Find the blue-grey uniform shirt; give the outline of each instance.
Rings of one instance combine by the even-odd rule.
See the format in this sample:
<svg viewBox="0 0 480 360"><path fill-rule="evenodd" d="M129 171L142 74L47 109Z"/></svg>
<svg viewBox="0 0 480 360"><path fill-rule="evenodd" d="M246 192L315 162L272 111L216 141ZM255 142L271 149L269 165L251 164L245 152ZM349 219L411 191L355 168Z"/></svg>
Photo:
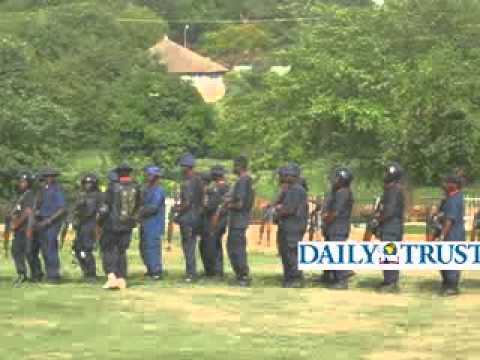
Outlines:
<svg viewBox="0 0 480 360"><path fill-rule="evenodd" d="M66 205L64 193L59 185L55 183L56 184L45 185L41 191L40 206L38 210L38 216L42 218L47 218L55 214L59 209L64 208Z"/></svg>
<svg viewBox="0 0 480 360"><path fill-rule="evenodd" d="M282 207L279 224L282 231L296 233L304 233L306 229L308 217L307 208L307 194L304 188L300 184L296 183L291 185L290 185L284 195L281 203Z"/></svg>
<svg viewBox="0 0 480 360"><path fill-rule="evenodd" d="M381 202L382 206L381 211L381 216L382 220L381 225L381 237L383 241L401 241L403 237L404 225L405 199L403 190L400 184L397 183L385 188Z"/></svg>
<svg viewBox="0 0 480 360"><path fill-rule="evenodd" d="M252 208L254 204L254 193L252 181L251 177L246 175L239 177L233 188L232 197L232 203L241 203L241 208L231 208L229 211L229 227L232 229L244 229L248 227L250 219L251 213Z"/></svg>
<svg viewBox="0 0 480 360"><path fill-rule="evenodd" d="M342 188L331 193L326 199L325 212L335 212L336 215L332 223L326 225L326 234L329 241L342 241L348 239L350 232L351 215L354 201L352 191L348 188Z"/></svg>
<svg viewBox="0 0 480 360"><path fill-rule="evenodd" d="M458 192L448 196L445 202L441 205L440 211L443 212L445 218L452 221L452 226L449 232L445 237L445 241L465 241L466 236L465 234L464 211L464 196L462 192Z"/></svg>
<svg viewBox="0 0 480 360"><path fill-rule="evenodd" d="M147 208L154 211L149 217L142 219L142 227L146 232L155 233L160 235L164 235L165 225L165 193L162 187L158 185L151 187L147 187L145 191L142 199L143 203L142 204L143 208Z"/></svg>

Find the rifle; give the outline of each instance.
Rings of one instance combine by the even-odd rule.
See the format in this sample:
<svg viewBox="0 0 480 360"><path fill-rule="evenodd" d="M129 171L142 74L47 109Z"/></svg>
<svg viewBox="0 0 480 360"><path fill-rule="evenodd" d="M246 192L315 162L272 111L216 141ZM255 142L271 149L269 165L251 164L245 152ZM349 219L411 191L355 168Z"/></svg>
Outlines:
<svg viewBox="0 0 480 360"><path fill-rule="evenodd" d="M470 240L473 242L477 240L477 231L480 230L480 211L479 211L475 213L472 226Z"/></svg>
<svg viewBox="0 0 480 360"><path fill-rule="evenodd" d="M315 208L310 212L309 217L308 234L309 232L309 241L313 241L316 233L318 232L319 228L323 228L321 223L320 225L321 219L318 214L322 211L323 207L323 203L318 198L314 200L310 200L309 202L315 205Z"/></svg>
<svg viewBox="0 0 480 360"><path fill-rule="evenodd" d="M374 205L374 210L370 218L367 222L363 240L368 242L371 241L374 236L379 238L379 232L380 224L379 217L382 210L383 205L380 197L376 197Z"/></svg>
<svg viewBox="0 0 480 360"><path fill-rule="evenodd" d="M180 198L179 193L176 188L174 192L174 203L172 207L170 208L168 217L167 236L167 251L171 251L173 238L174 224L177 220L178 216L178 210L180 203Z"/></svg>
<svg viewBox="0 0 480 360"><path fill-rule="evenodd" d="M221 204L216 211L211 220L211 228L213 232L217 228L219 224L221 218L227 214L229 204L232 202L233 190L233 186L225 195Z"/></svg>

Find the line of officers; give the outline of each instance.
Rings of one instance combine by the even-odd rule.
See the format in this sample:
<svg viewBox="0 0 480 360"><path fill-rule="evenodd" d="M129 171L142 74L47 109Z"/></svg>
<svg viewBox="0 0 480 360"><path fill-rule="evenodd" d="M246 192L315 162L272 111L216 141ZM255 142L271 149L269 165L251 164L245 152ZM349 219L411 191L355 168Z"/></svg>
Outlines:
<svg viewBox="0 0 480 360"><path fill-rule="evenodd" d="M133 169L126 163L108 173L109 184L105 192L100 191L97 176L92 173L82 177L80 190L73 208L73 227L75 231L73 250L86 280L97 280L94 251L99 240L103 269L108 278L103 288L119 289L127 287L127 251L131 242L133 229L138 225L140 236L140 253L147 271L145 275L155 280L163 279L164 271L162 257L162 241L165 230L165 192L161 184L162 170L156 166L145 167L145 183L139 186L132 176ZM238 286L248 286L251 280L248 262L246 233L250 223L255 196L252 177L248 173L248 159L240 155L233 162L233 171L237 178L232 187L227 183L225 167L214 165L207 176L195 172L196 160L192 154L185 154L179 161L183 177L179 198L173 206L173 219L180 227L181 241L185 262L185 281L189 283L197 280L198 276L196 260L197 242L206 277L224 278L223 238L228 229L226 249ZM54 284L61 280L58 237L67 212L65 194L57 180L59 172L47 168L38 175L38 185L34 186L34 177L25 171L18 179L18 196L9 214L8 226L14 234L11 250L18 276L14 284L19 285L28 280L38 282L44 279ZM304 280L302 272L298 270L297 244L303 240L308 225L309 213L308 189L298 164L290 163L278 170L278 195L267 207L274 210L278 226L277 243L283 266L283 287L302 287ZM402 185L403 170L399 164L391 163L384 168L384 192L366 229L382 241L393 242L403 240L405 197ZM349 238L354 197L351 188L353 175L347 167L338 167L331 176L331 190L322 203L313 211L321 211L321 230L326 241L345 241ZM440 204L441 228L435 236L438 240L465 241L464 201L461 189L462 179L453 175L445 178L442 185L446 196ZM348 289L348 279L355 274L351 271L326 271L316 280L334 289ZM443 295L458 294L460 271L441 271ZM399 291L399 271L384 271L379 290L393 292Z"/></svg>

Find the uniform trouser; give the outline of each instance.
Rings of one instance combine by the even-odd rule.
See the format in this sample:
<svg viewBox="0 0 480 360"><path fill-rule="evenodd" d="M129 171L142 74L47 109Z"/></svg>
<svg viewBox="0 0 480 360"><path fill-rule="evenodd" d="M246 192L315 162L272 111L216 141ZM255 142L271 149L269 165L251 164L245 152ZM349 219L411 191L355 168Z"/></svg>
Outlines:
<svg viewBox="0 0 480 360"><path fill-rule="evenodd" d="M13 258L16 269L18 275L27 275L27 261L31 270L33 269L32 258L31 253L32 249L30 241L27 238L25 231L16 231L13 240L11 250L12 258Z"/></svg>
<svg viewBox="0 0 480 360"><path fill-rule="evenodd" d="M303 232L287 232L283 230L280 230L279 243L279 248L282 261L283 269L283 274L285 282L297 280L302 278L302 272L298 270L298 244L303 238Z"/></svg>
<svg viewBox="0 0 480 360"><path fill-rule="evenodd" d="M350 270L325 270L324 272L324 276L328 281L332 282L336 282L343 281L347 280L349 275L352 271ZM345 241L348 239L348 235L327 235L325 239L327 241Z"/></svg>
<svg viewBox="0 0 480 360"><path fill-rule="evenodd" d="M148 275L157 275L163 273L162 252L162 236L160 231L155 231L155 229L148 229L142 228L141 231L140 243L139 244L140 252L143 262L147 269Z"/></svg>
<svg viewBox="0 0 480 360"><path fill-rule="evenodd" d="M31 278L34 280L40 280L44 274L42 269L42 265L39 257L41 245L39 236L37 231L35 232L32 240L30 246L29 254L29 258L31 274Z"/></svg>
<svg viewBox="0 0 480 360"><path fill-rule="evenodd" d="M444 270L440 271L442 279L442 283L443 287L448 288L455 289L458 287L460 280L461 275L461 271L457 270Z"/></svg>
<svg viewBox="0 0 480 360"><path fill-rule="evenodd" d="M94 220L92 223L83 224L78 227L76 233L76 237L73 248L77 259L81 268L82 272L85 277L96 277L96 264L95 257L93 251L95 246L96 238L96 224Z"/></svg>
<svg viewBox="0 0 480 360"><path fill-rule="evenodd" d="M214 234L210 231L209 227L205 226L203 230L202 230L199 247L200 252L200 256L204 267L205 273L207 276L211 276L215 275L216 246Z"/></svg>
<svg viewBox="0 0 480 360"><path fill-rule="evenodd" d="M96 277L96 264L95 257L92 250L88 250L82 251L84 250L75 249L75 255L78 261L82 271L84 277Z"/></svg>
<svg viewBox="0 0 480 360"><path fill-rule="evenodd" d="M58 237L61 226L56 224L38 231L38 239L43 260L48 279L56 280L60 278L60 263L58 249ZM36 256L38 259L38 252Z"/></svg>
<svg viewBox="0 0 480 360"><path fill-rule="evenodd" d="M180 228L182 243L182 247L185 259L186 267L186 275L195 277L197 275L196 264L196 253L197 233L196 229L192 225L186 224L181 224Z"/></svg>
<svg viewBox="0 0 480 360"><path fill-rule="evenodd" d="M230 228L227 241L227 251L230 261L232 267L238 280L249 276L249 270L247 254L247 245L246 234L247 228Z"/></svg>
<svg viewBox="0 0 480 360"><path fill-rule="evenodd" d="M122 278L126 278L128 273L127 262L127 250L130 244L132 233L132 231L120 232L113 232L105 229L101 242L103 263L105 273L107 274L114 273L116 277Z"/></svg>
<svg viewBox="0 0 480 360"><path fill-rule="evenodd" d="M226 231L226 229L224 225L223 227L219 228L213 235L214 239L215 251L215 274L218 275L223 276L224 272L223 249L223 238Z"/></svg>
<svg viewBox="0 0 480 360"><path fill-rule="evenodd" d="M382 282L386 285L390 285L395 284L399 282L400 275L400 271L398 270L384 270L383 273L384 281ZM402 232L398 231L390 231L383 229L382 230L382 242L397 242L401 241L403 236Z"/></svg>

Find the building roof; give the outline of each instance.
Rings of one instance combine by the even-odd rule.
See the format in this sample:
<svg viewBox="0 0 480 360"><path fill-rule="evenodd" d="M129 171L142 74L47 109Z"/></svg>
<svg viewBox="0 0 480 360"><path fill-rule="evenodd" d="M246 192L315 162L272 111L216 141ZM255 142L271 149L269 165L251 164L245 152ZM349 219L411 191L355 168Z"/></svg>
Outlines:
<svg viewBox="0 0 480 360"><path fill-rule="evenodd" d="M166 65L168 72L173 73L187 74L202 73L225 73L229 71L226 67L196 53L172 41L166 36L165 36L163 40L159 42L150 49L152 53L159 56L160 62Z"/></svg>

